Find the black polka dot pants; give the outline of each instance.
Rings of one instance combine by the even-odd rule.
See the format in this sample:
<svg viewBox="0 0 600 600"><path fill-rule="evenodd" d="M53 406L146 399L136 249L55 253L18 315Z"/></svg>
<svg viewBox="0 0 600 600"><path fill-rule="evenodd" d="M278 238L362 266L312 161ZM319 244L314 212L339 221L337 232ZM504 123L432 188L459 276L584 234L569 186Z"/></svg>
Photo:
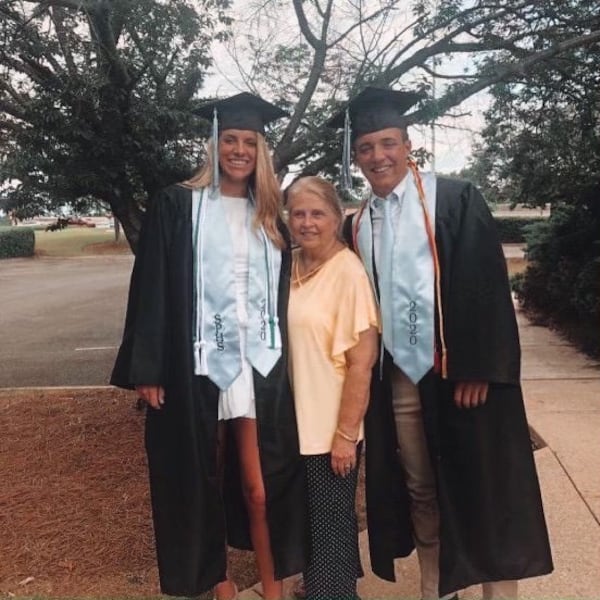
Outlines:
<svg viewBox="0 0 600 600"><path fill-rule="evenodd" d="M356 579L362 576L358 545L358 529L355 508L355 500L358 471L357 467L346 477L337 477L331 469L331 454L304 456L306 468L308 488L311 552L308 566L303 575L306 596L307 600L353 600L357 599L356 586Z"/></svg>

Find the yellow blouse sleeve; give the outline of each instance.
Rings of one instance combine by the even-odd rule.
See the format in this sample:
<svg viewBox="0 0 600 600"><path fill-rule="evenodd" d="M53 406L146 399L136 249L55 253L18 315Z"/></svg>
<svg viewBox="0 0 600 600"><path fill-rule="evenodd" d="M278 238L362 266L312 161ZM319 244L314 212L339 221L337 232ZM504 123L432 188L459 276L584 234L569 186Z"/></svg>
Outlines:
<svg viewBox="0 0 600 600"><path fill-rule="evenodd" d="M336 365L345 364L344 353L358 343L360 333L366 331L369 327L374 326L380 329L379 312L368 277L361 264L357 260L356 268L348 271L340 281L339 290L339 306L334 323L331 356Z"/></svg>

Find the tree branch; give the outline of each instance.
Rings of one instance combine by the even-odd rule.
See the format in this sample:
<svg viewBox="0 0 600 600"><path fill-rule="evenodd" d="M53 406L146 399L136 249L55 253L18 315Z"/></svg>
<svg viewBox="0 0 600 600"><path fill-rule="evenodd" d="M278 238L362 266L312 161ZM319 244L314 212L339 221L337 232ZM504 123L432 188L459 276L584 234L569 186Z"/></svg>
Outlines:
<svg viewBox="0 0 600 600"><path fill-rule="evenodd" d="M328 44L328 48L331 48L338 44L342 41L356 29L378 17L378 16L391 10L391 6L386 6L379 9L370 15L366 17L360 19L349 27L342 33L335 40Z"/></svg>
<svg viewBox="0 0 600 600"><path fill-rule="evenodd" d="M54 24L59 44L62 54L65 59L65 63L68 71L71 76L75 76L77 73L77 68L75 64L68 39L68 35L64 25L64 12L63 7L53 7L53 9L49 11L50 17Z"/></svg>
<svg viewBox="0 0 600 600"><path fill-rule="evenodd" d="M318 40L311 30L304 11L302 0L293 0L293 4L297 17L301 32L309 44L317 51L322 42L321 40ZM328 5L331 6L331 0L328 0Z"/></svg>
<svg viewBox="0 0 600 600"><path fill-rule="evenodd" d="M300 124L303 116L310 102L322 74L325 62L327 51L326 39L331 15L333 0L328 0L321 28L321 39L317 40L313 37L317 44L310 44L315 49L310 72L306 85L296 105L294 112L274 153L276 156L279 148L290 143ZM300 26L300 19L306 17L302 11L301 14L297 13ZM301 2L294 0L294 6Z"/></svg>
<svg viewBox="0 0 600 600"><path fill-rule="evenodd" d="M477 78L477 75L461 74L458 75L442 74L434 70L425 64L418 65L418 67L433 77L437 79L452 79L450 80L460 79L464 80Z"/></svg>
<svg viewBox="0 0 600 600"><path fill-rule="evenodd" d="M43 5L44 9L52 6L55 7L60 7L80 11L87 11L93 8L94 0L25 0L26 2L36 4Z"/></svg>
<svg viewBox="0 0 600 600"><path fill-rule="evenodd" d="M111 80L119 86L128 87L131 83L131 78L126 68L120 59L116 43L116 39L110 23L110 5L107 0L98 0L96 4L87 11L91 35L102 52L103 57L112 68L110 71Z"/></svg>
<svg viewBox="0 0 600 600"><path fill-rule="evenodd" d="M370 60L370 64L375 64L375 62L383 57L390 48L398 44L398 40L402 38L403 35L410 31L414 30L417 26L425 18L421 16L411 22L378 51L376 55ZM363 34L361 29L361 35L362 47L366 50ZM366 59L369 51L364 51L365 61ZM376 37L381 37L381 33L379 32ZM373 40L370 45L373 46Z"/></svg>
<svg viewBox="0 0 600 600"><path fill-rule="evenodd" d="M530 54L527 58L515 63L500 63L489 69L491 73L470 84L451 89L445 94L435 101L434 105L430 104L408 115L407 119L413 123L421 121L426 117L431 119L431 109L434 109L435 116L443 115L448 109L460 104L465 99L494 84L507 79L511 76L519 74L525 75L527 71L537 64L550 59L564 52L574 48L591 45L600 42L600 29L589 34L581 35L556 44L550 48L542 51Z"/></svg>
<svg viewBox="0 0 600 600"><path fill-rule="evenodd" d="M0 98L0 111L8 114L22 121L26 121L26 113L14 104L6 101Z"/></svg>
<svg viewBox="0 0 600 600"><path fill-rule="evenodd" d="M21 94L15 90L13 86L8 83L8 81L3 78L0 78L0 89L4 90L12 97L14 101L21 105L25 106L27 99L27 95Z"/></svg>
<svg viewBox="0 0 600 600"><path fill-rule="evenodd" d="M443 52L443 50L437 50L461 34L467 32L477 26L485 25L495 20L500 20L503 16L526 6L531 3L531 0L524 0L520 5L514 6L509 9L503 7L496 13L491 15L486 14L472 21L466 22L446 33L445 35L425 49L430 48L436 51L428 52L424 52L423 49L419 50L408 59L407 59L392 69L400 74L406 72L415 65L413 59L417 54L423 57L430 57ZM392 67L400 57L415 46L435 36L436 32L444 29L456 20L453 18L449 18L426 30L400 49L388 63ZM486 6L475 5L474 7L464 10L461 14L463 17L468 16L486 7ZM392 80L400 76L399 75L390 79ZM478 50L485 49L480 46Z"/></svg>
<svg viewBox="0 0 600 600"><path fill-rule="evenodd" d="M305 176L316 176L327 167L339 160L341 153L340 149L334 149L324 154L311 162L306 164L302 169L298 177Z"/></svg>
<svg viewBox="0 0 600 600"><path fill-rule="evenodd" d="M45 88L56 87L60 87L61 82L48 68L24 56L19 56L19 60L6 55L2 57L2 63L19 73L26 75L33 81Z"/></svg>

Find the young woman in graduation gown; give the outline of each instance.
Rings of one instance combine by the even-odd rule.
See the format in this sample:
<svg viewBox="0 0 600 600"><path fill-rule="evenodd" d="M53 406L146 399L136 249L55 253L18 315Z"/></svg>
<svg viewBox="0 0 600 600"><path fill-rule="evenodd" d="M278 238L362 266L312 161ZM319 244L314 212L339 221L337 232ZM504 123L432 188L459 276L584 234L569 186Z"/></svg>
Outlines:
<svg viewBox="0 0 600 600"><path fill-rule="evenodd" d="M264 137L264 124L286 113L249 94L241 94L203 107L198 114L214 118L212 147L203 170L189 181L163 189L149 204L132 276L124 336L111 380L114 385L136 389L148 403L145 435L161 591L170 595L195 596L213 587L217 600L228 600L237 596L235 584L228 579L226 545L255 551L265 599L281 598L281 579L304 568L306 543L305 482L298 446L295 414L287 376L286 319L290 273L290 252L285 230L279 216L280 192Z"/></svg>

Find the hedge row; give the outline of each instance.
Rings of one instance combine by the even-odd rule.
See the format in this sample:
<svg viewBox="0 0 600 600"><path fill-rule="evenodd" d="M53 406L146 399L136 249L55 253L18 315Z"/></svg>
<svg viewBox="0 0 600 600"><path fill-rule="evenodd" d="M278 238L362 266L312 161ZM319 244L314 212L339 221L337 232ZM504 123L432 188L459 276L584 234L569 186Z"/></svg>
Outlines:
<svg viewBox="0 0 600 600"><path fill-rule="evenodd" d="M600 357L600 338L597 333L600 320L600 211L596 204L600 187L597 192L588 200L577 205L555 204L551 216L546 222L533 226L527 235L528 268L513 280L513 288L523 308L539 323L545 324L557 329L583 350L595 358Z"/></svg>
<svg viewBox="0 0 600 600"><path fill-rule="evenodd" d="M0 259L4 258L29 257L34 255L35 243L35 235L33 229L28 227L0 227Z"/></svg>
<svg viewBox="0 0 600 600"><path fill-rule="evenodd" d="M543 217L495 217L495 221L497 226L501 242L504 243L525 243L525 236L530 226L545 220L547 219Z"/></svg>

